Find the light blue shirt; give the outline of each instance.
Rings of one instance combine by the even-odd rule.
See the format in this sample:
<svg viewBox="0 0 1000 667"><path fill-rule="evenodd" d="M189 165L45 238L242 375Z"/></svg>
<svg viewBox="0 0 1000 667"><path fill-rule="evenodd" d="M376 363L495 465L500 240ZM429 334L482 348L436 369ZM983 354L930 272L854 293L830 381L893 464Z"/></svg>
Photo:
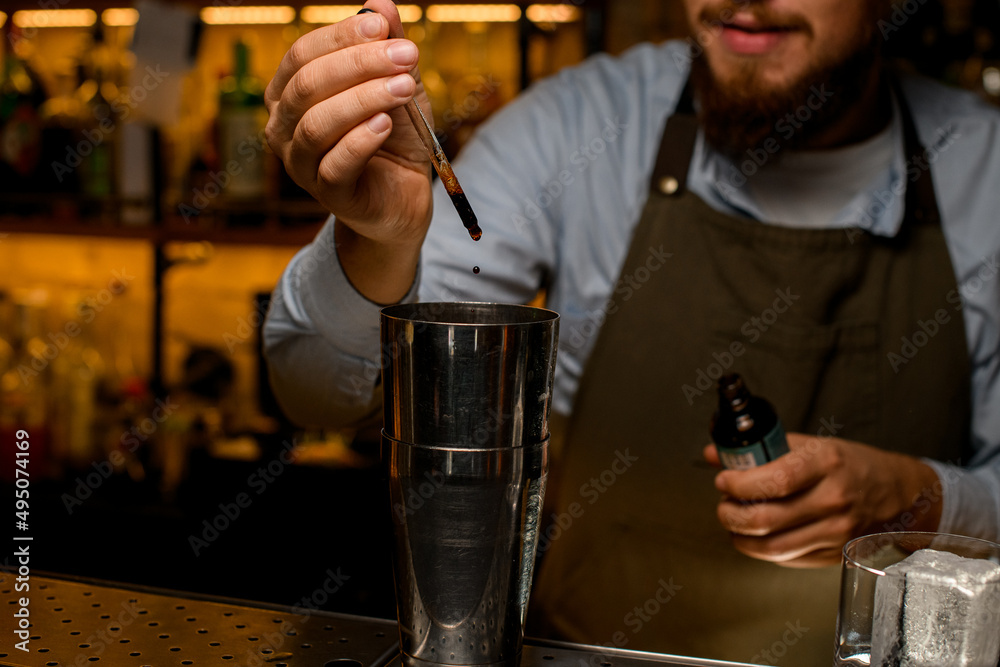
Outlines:
<svg viewBox="0 0 1000 667"><path fill-rule="evenodd" d="M435 187L435 213L423 250L420 273L407 299L527 302L545 287L548 307L562 315L554 410L569 414L585 363L604 318L603 308L618 279L631 236L648 196L648 183L664 124L674 107L689 68L682 43L637 46L620 57L598 56L536 85L491 118L456 160L455 171L480 219L485 236L479 244L470 240L440 182ZM941 529L1000 540L1000 112L969 93L952 90L922 78L907 77L902 84L922 142L929 150L929 164L906 164L898 108L887 131L891 147L871 171L871 181L846 194L838 214L796 221L798 226L843 228L848 235L862 228L879 235L895 236L903 220L905 189L913 169L931 169L943 221L943 230L956 274L957 295L942 295L942 307L963 312L972 367L974 457L965 468L931 461L942 481L944 502ZM373 414L379 405L379 306L364 299L349 284L337 263L331 219L313 242L294 257L280 282L265 327L265 343L277 392L294 418L341 426ZM769 199L746 185L741 174L753 172L753 165L742 160L737 164L708 148L699 134L688 180L691 190L720 211L763 220L758 202ZM833 174L815 183L815 197L830 197L829 188L847 181Z"/></svg>

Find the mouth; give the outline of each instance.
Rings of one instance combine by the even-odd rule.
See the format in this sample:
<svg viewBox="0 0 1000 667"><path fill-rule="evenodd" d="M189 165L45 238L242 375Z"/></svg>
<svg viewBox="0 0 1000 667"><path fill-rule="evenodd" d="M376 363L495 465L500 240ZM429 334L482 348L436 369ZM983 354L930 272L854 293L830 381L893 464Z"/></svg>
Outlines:
<svg viewBox="0 0 1000 667"><path fill-rule="evenodd" d="M722 28L722 40L728 50L735 54L742 55L766 55L779 47L792 35L801 31L800 27L788 24L779 24L761 21L751 17L737 17Z"/></svg>
<svg viewBox="0 0 1000 667"><path fill-rule="evenodd" d="M781 17L765 14L759 10L744 11L730 15L724 22L720 17L712 17L713 21L703 15L703 25L721 26L721 40L728 51L734 54L747 56L758 55L765 55L776 49L792 35L806 32L808 27L793 17Z"/></svg>

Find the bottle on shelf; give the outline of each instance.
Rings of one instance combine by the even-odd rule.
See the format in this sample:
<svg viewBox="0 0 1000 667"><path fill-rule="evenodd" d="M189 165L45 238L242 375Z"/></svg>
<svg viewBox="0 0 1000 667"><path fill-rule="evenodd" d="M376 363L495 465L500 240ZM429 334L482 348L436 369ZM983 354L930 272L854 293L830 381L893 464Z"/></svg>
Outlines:
<svg viewBox="0 0 1000 667"><path fill-rule="evenodd" d="M51 185L44 160L44 125L40 111L47 98L47 93L40 80L28 62L31 46L12 21L6 21L3 30L3 67L0 82L0 194L5 199L4 213L32 213L38 204L31 198L49 190Z"/></svg>
<svg viewBox="0 0 1000 667"><path fill-rule="evenodd" d="M718 386L719 405L711 424L711 436L717 447L720 459L725 468L740 470L752 468L773 460L788 452L788 448L784 428L772 405L761 397L752 395L739 374L729 374L719 379Z"/></svg>
<svg viewBox="0 0 1000 667"><path fill-rule="evenodd" d="M76 95L80 103L80 113L77 144L79 150L80 192L85 203L84 214L94 216L112 216L115 209L110 203L116 192L116 177L115 160L119 120L115 111L114 105L119 95L117 66L118 60L110 45L105 42L102 28L98 25L91 34L91 39L79 62L80 83Z"/></svg>
<svg viewBox="0 0 1000 667"><path fill-rule="evenodd" d="M233 73L220 81L218 126L219 148L219 167L225 175L223 193L227 200L241 201L254 200L258 202L267 196L267 156L263 132L267 117L263 93L264 87L262 81L251 74L249 65L250 59L250 48L243 39L236 41L233 48Z"/></svg>

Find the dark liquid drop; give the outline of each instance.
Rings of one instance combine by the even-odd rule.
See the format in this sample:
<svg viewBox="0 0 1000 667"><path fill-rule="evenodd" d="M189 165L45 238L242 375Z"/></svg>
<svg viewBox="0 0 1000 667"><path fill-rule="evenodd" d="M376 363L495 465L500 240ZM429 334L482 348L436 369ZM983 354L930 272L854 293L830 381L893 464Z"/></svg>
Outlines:
<svg viewBox="0 0 1000 667"><path fill-rule="evenodd" d="M478 224L478 221L465 194L459 190L455 192L449 190L449 195L452 200L463 223L474 241L479 241L482 236L482 230Z"/></svg>
<svg viewBox="0 0 1000 667"><path fill-rule="evenodd" d="M481 269L480 268L479 266L475 266L473 269L473 273L477 275L480 274Z"/></svg>

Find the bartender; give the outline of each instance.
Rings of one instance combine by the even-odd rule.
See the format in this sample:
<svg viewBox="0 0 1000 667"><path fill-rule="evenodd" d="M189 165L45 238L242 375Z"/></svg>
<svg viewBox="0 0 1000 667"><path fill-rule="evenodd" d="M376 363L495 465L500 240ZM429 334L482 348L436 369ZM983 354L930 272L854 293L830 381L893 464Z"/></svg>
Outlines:
<svg viewBox="0 0 1000 667"><path fill-rule="evenodd" d="M597 56L532 87L491 119L465 148L455 169L485 231L480 243L469 240L442 186L431 183L429 161L401 105L414 97L427 110L413 42L386 38L400 20L390 0L368 0L372 12L308 33L292 46L267 89L268 140L292 177L332 213L328 223L286 268L264 331L273 383L289 415L304 423L343 426L379 415L379 306L416 299L528 302L541 290L562 319L554 407L563 442L552 465L551 509L532 601L529 632L582 642L734 661L828 667L833 650L841 548L854 536L886 530L938 530L996 539L1000 536L1000 244L1000 114L972 95L888 68L880 48L892 35L889 3L864 0L685 0L690 39L636 46L619 57ZM741 372L751 389L774 404L789 432L790 454L751 471L718 471L714 447L703 448L716 399L712 381L724 372Z"/></svg>

